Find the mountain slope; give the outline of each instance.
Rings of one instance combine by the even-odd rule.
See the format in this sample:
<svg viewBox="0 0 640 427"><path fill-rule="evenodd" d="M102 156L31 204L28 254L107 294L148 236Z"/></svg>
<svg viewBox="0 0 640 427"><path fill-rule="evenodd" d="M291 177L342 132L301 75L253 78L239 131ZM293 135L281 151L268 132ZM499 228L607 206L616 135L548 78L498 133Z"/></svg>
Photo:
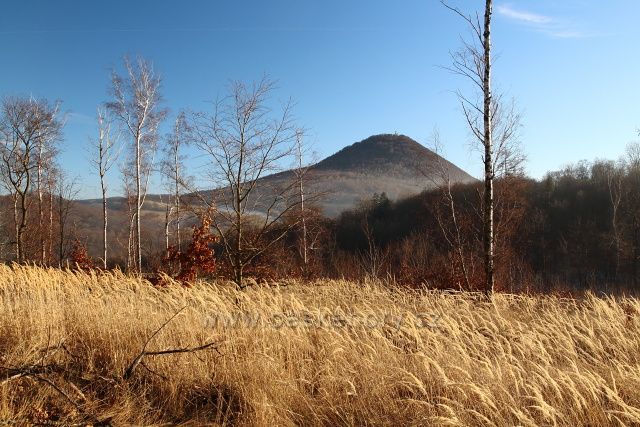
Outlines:
<svg viewBox="0 0 640 427"><path fill-rule="evenodd" d="M326 194L321 203L322 211L328 216L335 217L341 212L354 206L360 201L369 199L376 193L385 193L391 200L411 195L433 187L441 180L442 172L448 175L453 183L466 183L476 181L473 177L450 162L405 135L391 134L374 135L344 148L338 152L310 167L309 176L310 192L319 191ZM293 174L288 171L262 178L262 185L272 189L293 178Z"/></svg>
<svg viewBox="0 0 640 427"><path fill-rule="evenodd" d="M439 162L445 166L450 174L456 175L456 180L474 180L471 176L451 163L407 136L395 134L382 134L373 136L344 148L335 154L323 160L315 165L313 169L326 171L333 170L350 171L365 174L376 174L380 173L384 175L408 178L415 178Z"/></svg>

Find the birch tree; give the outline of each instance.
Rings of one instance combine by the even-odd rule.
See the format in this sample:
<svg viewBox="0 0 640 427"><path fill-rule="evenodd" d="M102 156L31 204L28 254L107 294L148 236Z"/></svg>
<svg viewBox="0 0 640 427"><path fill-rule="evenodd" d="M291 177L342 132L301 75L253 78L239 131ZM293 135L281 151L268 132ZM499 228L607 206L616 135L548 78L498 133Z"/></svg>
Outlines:
<svg viewBox="0 0 640 427"><path fill-rule="evenodd" d="M122 77L113 70L111 78L111 94L114 99L106 104L107 108L120 123L123 131L127 134L130 140L131 155L133 160L135 201L134 221L135 225L134 241L136 270L141 273L142 263L141 236L141 212L146 194L146 189L151 171L158 138L158 127L166 115L166 110L161 108L162 98L160 93L161 79L154 71L151 63L142 58L132 61L125 57L124 62L125 73Z"/></svg>
<svg viewBox="0 0 640 427"><path fill-rule="evenodd" d="M117 159L118 155L117 144L117 137L112 130L112 119L109 117L104 109L99 108L97 112L97 123L98 137L90 140L92 153L90 161L94 169L99 176L102 200L102 217L103 221L102 228L102 254L103 268L106 269L108 261L108 239L107 241L108 226L107 193L108 189L106 175L112 167Z"/></svg>
<svg viewBox="0 0 640 427"><path fill-rule="evenodd" d="M166 176L169 181L170 192L173 193L173 207L167 207L166 229L167 239L167 246L169 246L168 233L169 235L169 222L172 214L174 227L174 245L180 253L182 249L181 232L181 223L183 215L181 201L183 187L191 187L188 183L189 180L185 173L183 149L189 144L191 138L190 134L191 130L184 112L181 112L176 119L171 134L167 137L166 152L166 156L164 162L164 171Z"/></svg>
<svg viewBox="0 0 640 427"><path fill-rule="evenodd" d="M443 1L442 4L462 18L469 26L472 37L470 41L463 40L461 49L451 54L452 64L448 69L454 73L464 77L470 81L475 91L474 95L466 95L461 91L457 92L465 118L473 137L481 147L484 170L484 180L482 208L483 228L483 243L485 278L485 292L492 293L495 286L495 269L494 181L498 173L510 174L520 169L524 159L519 146L518 131L521 125L521 118L513 103L506 103L501 95L495 95L492 90L492 54L491 25L493 0L485 0L483 19L479 14L469 15Z"/></svg>
<svg viewBox="0 0 640 427"><path fill-rule="evenodd" d="M327 191L323 191L313 184L313 165L318 157L312 150L312 146L305 141L305 130L299 128L296 132L294 151L295 163L291 169L295 185L298 205L296 209L291 212L287 220L298 224L296 228L296 250L301 262L301 270L304 275L310 274L315 262L314 253L320 249L324 230L321 219L321 209L318 203L327 195Z"/></svg>
<svg viewBox="0 0 640 427"><path fill-rule="evenodd" d="M136 264L134 259L135 251L134 222L135 224L135 210L136 201L134 187L134 177L130 170L130 162L128 163L124 162L119 166L123 179L122 187L124 194L123 210L126 215L127 222L127 250L126 267L127 271L131 271Z"/></svg>
<svg viewBox="0 0 640 427"><path fill-rule="evenodd" d="M293 171L296 180L299 200L299 211L301 238L301 243L299 252L302 260L305 273L308 265L308 241L307 218L307 213L305 209L305 180L309 167L305 162L306 150L304 143L304 135L302 130L297 130L296 133L295 154L296 160L296 165Z"/></svg>
<svg viewBox="0 0 640 427"><path fill-rule="evenodd" d="M36 147L37 145L36 156L36 182L35 182L38 201L38 212L39 256L41 265L45 265L47 261L47 240L45 230L45 205L44 194L47 189L47 181L54 178L47 175L53 175L54 163L59 150L57 146L58 142L57 136L52 139L45 137L37 138ZM49 216L51 216L51 206L50 209Z"/></svg>

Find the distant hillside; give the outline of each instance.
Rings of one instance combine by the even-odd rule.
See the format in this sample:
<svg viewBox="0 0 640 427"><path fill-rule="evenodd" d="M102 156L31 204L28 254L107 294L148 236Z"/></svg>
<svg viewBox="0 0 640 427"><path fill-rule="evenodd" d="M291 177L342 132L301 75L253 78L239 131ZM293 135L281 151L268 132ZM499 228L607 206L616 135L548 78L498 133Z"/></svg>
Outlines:
<svg viewBox="0 0 640 427"><path fill-rule="evenodd" d="M374 135L344 148L335 154L316 164L312 169L314 174L313 180L325 189L331 191L332 197L328 198L323 207L327 215L334 216L351 207L360 200L370 199L374 193L384 192L392 199L408 196L433 187L439 180L440 170L444 169L452 182L467 183L476 179L445 159L405 135L391 134Z"/></svg>
<svg viewBox="0 0 640 427"><path fill-rule="evenodd" d="M321 192L325 195L319 204L326 216L335 217L345 210L354 207L358 202L371 199L374 194L384 192L391 200L416 194L426 189L432 188L439 181L440 171L444 169L454 183L474 182L474 178L458 167L407 136L395 134L383 134L370 137L346 147L312 166L309 172L309 190ZM81 200L77 224L89 238L91 250L96 250L99 243L101 200ZM164 210L159 195L148 195L143 211L143 219L148 240L153 242L153 246L161 247L162 243L161 225L164 219ZM116 252L125 250L127 224L125 219L126 206L122 197L113 197L108 202L112 224L116 227L114 234L115 241L120 247ZM259 193L270 189L277 188L293 179L293 174L290 170L263 177L257 188ZM210 190L209 194L222 190Z"/></svg>
<svg viewBox="0 0 640 427"><path fill-rule="evenodd" d="M457 181L471 181L475 179L456 166L407 136L395 134L382 134L373 136L344 148L335 154L323 160L315 165L313 169L325 171L351 171L367 175L378 174L407 178L424 178L422 173L431 169L439 162L446 167L453 179Z"/></svg>
<svg viewBox="0 0 640 427"><path fill-rule="evenodd" d="M369 199L376 193L385 192L391 200L412 195L433 187L439 181L442 169L454 183L465 183L476 181L473 177L450 162L405 135L391 134L374 135L344 148L338 152L311 167L309 180L312 191L320 191L327 194L320 205L326 216L335 217L345 210L353 207L360 201ZM263 178L264 187L272 188L292 179L292 172L288 171Z"/></svg>

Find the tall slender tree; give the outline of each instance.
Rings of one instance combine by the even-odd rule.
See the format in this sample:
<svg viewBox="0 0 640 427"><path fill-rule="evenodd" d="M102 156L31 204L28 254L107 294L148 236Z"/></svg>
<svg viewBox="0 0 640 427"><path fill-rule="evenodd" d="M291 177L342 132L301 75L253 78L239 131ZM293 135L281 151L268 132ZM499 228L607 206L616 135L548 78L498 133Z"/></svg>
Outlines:
<svg viewBox="0 0 640 427"><path fill-rule="evenodd" d="M135 187L135 228L134 239L136 270L141 273L142 265L141 234L141 213L146 193L146 189L152 169L153 160L158 138L158 127L166 115L166 110L161 108L162 98L160 93L161 79L154 71L152 64L143 58L137 58L134 62L125 56L124 61L125 74L122 76L113 71L111 78L111 93L113 100L106 103L107 108L119 121L124 132L128 134L130 138L133 163Z"/></svg>
<svg viewBox="0 0 640 427"><path fill-rule="evenodd" d="M305 205L305 178L309 169L305 162L305 158L306 152L304 144L304 134L302 130L297 130L296 133L295 154L296 160L296 165L293 171L298 183L299 208L301 239L299 252L301 256L305 273L308 266L308 235Z"/></svg>
<svg viewBox="0 0 640 427"><path fill-rule="evenodd" d="M483 103L483 132L485 185L484 190L484 236L485 268L486 292L492 292L495 286L494 271L494 190L493 186L494 176L493 154L492 113L491 70L491 30L492 0L485 0L484 31L482 35L483 57L483 72L482 81Z"/></svg>
<svg viewBox="0 0 640 427"><path fill-rule="evenodd" d="M97 117L98 137L90 139L91 149L91 156L90 161L100 178L100 182L102 201L102 215L103 219L102 236L102 256L103 268L107 269L108 257L108 240L107 242L108 227L107 193L108 189L106 175L112 167L117 159L118 155L117 144L117 136L112 131L112 119L109 117L104 109L98 108Z"/></svg>
<svg viewBox="0 0 640 427"><path fill-rule="evenodd" d="M59 171L56 184L57 190L57 201L58 237L58 256L59 266L62 267L67 256L69 246L70 234L76 233L69 233L68 227L72 214L76 199L79 191L77 179L70 179L63 171Z"/></svg>
<svg viewBox="0 0 640 427"><path fill-rule="evenodd" d="M492 90L492 42L491 38L492 0L485 0L483 20L478 13L473 15L467 14L443 1L441 3L466 21L471 30L472 36L471 41L463 40L463 47L452 54L452 64L449 70L470 80L479 92L479 96L473 98L458 90L458 96L468 125L474 137L481 147L484 170L484 187L482 204L484 265L485 275L485 291L490 294L495 288L495 264L494 181L498 173L511 174L521 169L524 160L518 138L518 130L521 125L520 116L513 103L504 102L502 95L495 95Z"/></svg>
<svg viewBox="0 0 640 427"><path fill-rule="evenodd" d="M55 159L59 151L58 146L59 139L53 138L42 137L37 139L36 162L36 182L35 182L38 201L38 216L39 252L39 262L44 266L47 261L47 234L45 231L45 209L47 208L44 198L47 187L48 175L52 174L54 167Z"/></svg>
<svg viewBox="0 0 640 427"><path fill-rule="evenodd" d="M176 119L171 134L167 137L166 150L166 154L163 166L164 171L169 183L170 190L173 194L173 205L171 208L167 207L167 219L166 223L168 236L169 221L171 214L173 214L174 234L174 244L178 251L182 251L181 228L181 223L183 215L181 200L183 187L191 187L188 184L189 178L185 175L184 158L183 149L190 143L191 137L190 135L191 129L184 112L180 112Z"/></svg>

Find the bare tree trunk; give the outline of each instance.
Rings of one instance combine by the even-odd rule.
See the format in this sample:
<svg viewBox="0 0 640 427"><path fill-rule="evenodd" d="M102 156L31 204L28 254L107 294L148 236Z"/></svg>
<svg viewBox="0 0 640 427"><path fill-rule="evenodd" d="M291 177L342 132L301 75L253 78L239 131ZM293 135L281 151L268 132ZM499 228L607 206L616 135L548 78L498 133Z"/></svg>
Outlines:
<svg viewBox="0 0 640 427"><path fill-rule="evenodd" d="M494 279L494 197L493 182L494 178L491 104L492 106L491 81L491 41L490 37L492 6L492 0L486 0L484 19L483 48L484 46L484 69L483 84L484 106L483 114L484 132L484 165L485 169L484 202L484 241L485 263L485 274L486 278L485 289L487 293L493 292L495 284Z"/></svg>
<svg viewBox="0 0 640 427"><path fill-rule="evenodd" d="M67 241L67 225L71 216L72 210L77 193L75 186L76 184L74 180L68 181L63 174L59 177L58 202L59 241L59 264L61 268L66 255L65 245ZM77 231L74 223L74 234Z"/></svg>
<svg viewBox="0 0 640 427"><path fill-rule="evenodd" d="M131 271L133 263L132 256L132 248L133 228L133 224L131 220L129 227L129 230L127 244L127 271Z"/></svg>
<svg viewBox="0 0 640 427"><path fill-rule="evenodd" d="M170 238L169 240L170 232L169 233L170 225L170 220L172 208L170 204L170 202L167 202L165 206L165 222L164 226L165 240L165 253L168 257L170 245Z"/></svg>
<svg viewBox="0 0 640 427"><path fill-rule="evenodd" d="M53 262L53 224L54 220L53 213L53 189L50 185L49 192L49 218L48 241L48 246L47 263L50 264Z"/></svg>
<svg viewBox="0 0 640 427"><path fill-rule="evenodd" d="M58 264L61 269L63 265L64 255L64 244L65 226L65 222L63 219L64 213L64 209L63 192L61 187L58 196L58 206L59 234L58 259L59 263ZM59 185L62 186L62 184Z"/></svg>
<svg viewBox="0 0 640 427"><path fill-rule="evenodd" d="M386 255L389 253L379 248L375 240L374 232L371 228L368 217L366 215L361 227L367 241L367 245L366 252L360 254L361 264L365 271L368 278L375 279L379 278L381 270L386 261Z"/></svg>
<svg viewBox="0 0 640 427"><path fill-rule="evenodd" d="M130 206L128 218L129 226L127 250L127 270L130 271L135 268L134 253L133 249L134 245L134 219L135 221L133 210Z"/></svg>
<svg viewBox="0 0 640 427"><path fill-rule="evenodd" d="M43 228L44 222L43 196L42 191L42 170L43 166L42 162L43 150L43 143L41 140L38 145L37 177L37 184L38 206L38 232L40 239L40 261L43 266L45 262L45 249L44 232Z"/></svg>
<svg viewBox="0 0 640 427"><path fill-rule="evenodd" d="M304 206L304 193L303 180L301 176L300 181L300 207L302 230L302 238L303 260L303 264L306 270L308 264L307 235L306 218L305 216L306 214Z"/></svg>
<svg viewBox="0 0 640 427"><path fill-rule="evenodd" d="M107 252L108 248L107 237L108 223L107 206L106 189L104 179L104 175L101 174L101 181L102 203L103 225L103 266L106 271L107 267Z"/></svg>
<svg viewBox="0 0 640 427"><path fill-rule="evenodd" d="M13 195L13 213L15 232L15 251L16 261L20 263L21 255L21 247L19 243L20 234L19 230L18 213L18 195L17 193Z"/></svg>
<svg viewBox="0 0 640 427"><path fill-rule="evenodd" d="M142 268L141 259L141 222L140 218L141 208L141 163L140 140L138 135L136 138L136 188L136 199L135 222L135 233L136 267L137 272L141 273Z"/></svg>
<svg viewBox="0 0 640 427"><path fill-rule="evenodd" d="M179 253L182 252L181 221L182 220L181 201L181 186L188 186L188 178L182 176L182 171L181 146L189 144L191 130L184 112L180 112L174 123L173 133L168 141L168 156L165 162L165 167L167 175L172 180L173 203L171 207L167 206L174 214L173 219L174 245ZM178 268L180 268L180 263L178 260Z"/></svg>
<svg viewBox="0 0 640 427"><path fill-rule="evenodd" d="M459 266L464 280L464 285L458 282L459 290L470 290L471 286L469 275L469 270L467 262L465 258L465 247L462 233L458 219L458 215L452 189L451 177L448 168L441 161L442 157L438 156L435 163L436 169L430 164L420 171L427 176L434 186L442 190L442 194L443 204L446 204L451 221L453 231L447 226L441 216L439 209L435 209L435 217L443 235L448 244L457 257ZM441 154L441 144L440 135L437 129L435 129L432 136L433 148L436 154ZM454 260L451 264L452 272L454 276L458 274L458 266Z"/></svg>
<svg viewBox="0 0 640 427"><path fill-rule="evenodd" d="M175 222L176 243L178 251L181 252L181 245L180 224L181 220L180 203L180 189L179 185L180 179L180 162L178 148L174 152L174 179L175 189L174 202L176 219Z"/></svg>
<svg viewBox="0 0 640 427"><path fill-rule="evenodd" d="M308 262L307 230L306 221L306 215L304 203L305 202L304 181L304 175L306 171L303 170L303 156L304 156L302 144L302 135L301 131L296 131L296 154L298 162L298 169L296 172L299 183L300 215L302 234L302 253L303 265L306 273Z"/></svg>
<svg viewBox="0 0 640 427"><path fill-rule="evenodd" d="M616 254L615 261L615 278L618 279L621 253L621 239L618 224L618 213L622 197L622 176L616 170L609 172L607 177L609 193L612 209L612 228L614 236L614 241Z"/></svg>
<svg viewBox="0 0 640 427"><path fill-rule="evenodd" d="M135 269L134 252L134 230L135 212L134 205L135 201L132 189L131 177L126 169L124 169L123 173L125 180L125 186L124 186L126 202L126 217L128 225L127 244L127 271L129 272Z"/></svg>
<svg viewBox="0 0 640 427"><path fill-rule="evenodd" d="M236 224L237 238L235 250L235 263L234 268L235 278L235 282L238 287L242 287L243 271L243 265L242 242L243 234L242 217L241 202L242 204L240 185L242 184L239 179L236 183L235 206L236 204ZM242 152L240 158L240 165L242 165ZM238 174L238 178L242 175Z"/></svg>
<svg viewBox="0 0 640 427"><path fill-rule="evenodd" d="M26 190L17 192L14 199L14 215L16 238L16 254L17 262L21 263L25 261L25 254L23 240L24 230L26 227L26 223L28 206L26 198L29 186L27 177L27 183ZM18 204L18 198L20 199Z"/></svg>
<svg viewBox="0 0 640 427"><path fill-rule="evenodd" d="M29 183L30 179L27 174L27 183L25 187L25 191L20 194L20 223L18 229L18 236L17 240L19 249L19 257L18 262L21 263L25 261L25 257L23 239L24 231L26 227L27 223L27 218L28 204L27 199L28 195Z"/></svg>

